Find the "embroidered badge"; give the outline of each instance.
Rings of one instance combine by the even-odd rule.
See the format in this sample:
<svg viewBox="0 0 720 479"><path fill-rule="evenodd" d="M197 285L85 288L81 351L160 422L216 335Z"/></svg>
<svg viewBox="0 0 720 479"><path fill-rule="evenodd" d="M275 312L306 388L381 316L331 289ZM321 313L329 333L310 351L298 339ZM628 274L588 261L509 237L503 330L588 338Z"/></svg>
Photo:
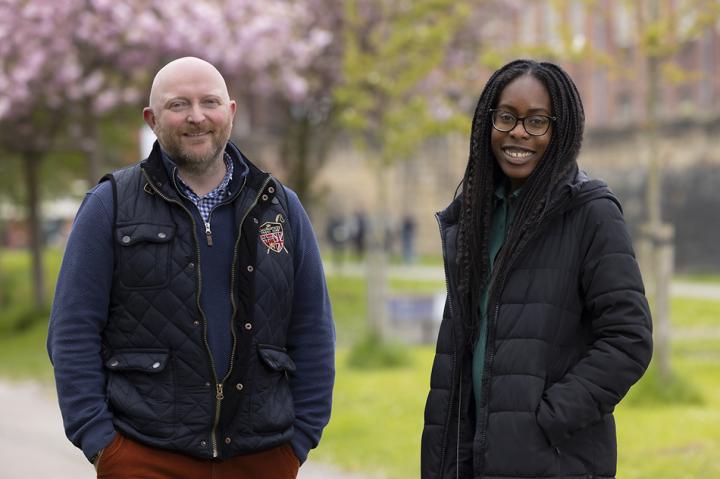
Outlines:
<svg viewBox="0 0 720 479"><path fill-rule="evenodd" d="M259 229L259 233L260 239L264 245L268 248L266 254L268 254L271 250L277 253L281 253L283 251L288 252L284 245L284 233L282 224L285 220L281 214L278 214L274 222L266 222L261 225Z"/></svg>

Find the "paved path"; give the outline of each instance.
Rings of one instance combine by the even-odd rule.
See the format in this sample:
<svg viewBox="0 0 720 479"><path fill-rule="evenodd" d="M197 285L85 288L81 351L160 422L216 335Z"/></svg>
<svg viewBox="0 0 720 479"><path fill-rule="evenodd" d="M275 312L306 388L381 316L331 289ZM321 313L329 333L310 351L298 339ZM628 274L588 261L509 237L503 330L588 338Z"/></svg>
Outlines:
<svg viewBox="0 0 720 479"><path fill-rule="evenodd" d="M671 285L671 293L673 296L697 299L707 299L720 301L720 285L716 283L708 283L679 280L674 280ZM444 271L442 266L408 265L390 265L388 268L390 278L422 280L423 281L437 281L444 282ZM326 267L329 275L342 274L348 276L364 276L366 269L364 264L360 263L346 263L339 269L334 267L331 262L327 262Z"/></svg>
<svg viewBox="0 0 720 479"><path fill-rule="evenodd" d="M41 478L64 479L95 479L94 471L81 452L69 443L64 435L61 419L54 392L50 387L34 383L11 383L0 379L0 479L30 479ZM343 472L326 465L314 464L311 459L301 469L299 479L368 479L367 477Z"/></svg>
<svg viewBox="0 0 720 479"><path fill-rule="evenodd" d="M720 300L720 285L713 283L707 283L683 281L673 281L671 288L671 294L674 296L698 299Z"/></svg>

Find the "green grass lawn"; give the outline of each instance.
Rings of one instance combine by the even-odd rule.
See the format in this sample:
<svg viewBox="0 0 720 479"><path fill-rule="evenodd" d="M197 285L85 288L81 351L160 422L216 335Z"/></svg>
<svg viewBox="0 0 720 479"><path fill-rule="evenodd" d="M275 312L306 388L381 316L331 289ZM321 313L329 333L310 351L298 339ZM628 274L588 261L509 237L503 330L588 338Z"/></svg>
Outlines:
<svg viewBox="0 0 720 479"><path fill-rule="evenodd" d="M671 303L670 313L672 324L674 328L712 327L720 328L720 316L718 313L720 310L720 301L700 299L682 298L674 298Z"/></svg>
<svg viewBox="0 0 720 479"><path fill-rule="evenodd" d="M678 479L713 478L720 477L720 358L712 361L675 357L674 370L699 389L703 404L693 405L676 405L632 407L621 403L616 412L619 450L618 478L627 479Z"/></svg>
<svg viewBox="0 0 720 479"><path fill-rule="evenodd" d="M411 361L408 367L383 370L360 370L348 368L346 361L349 345L364 332L365 296L364 278L330 277L329 285L337 325L339 344L333 415L319 448L311 453L313 460L333 463L350 470L374 473L387 479L415 478L419 476L419 453L424 404L428 389L433 350L431 346L408 348ZM634 401L633 395L644 394L642 386L630 391L630 399L619 406L616 413L619 448L619 479L687 479L720 477L720 334L720 302L673 298L672 315L674 331L702 331L699 335L679 335L673 341L673 371L698 391L701 401L696 404L665 405ZM35 322L18 330L0 328L0 376L19 379L32 378L50 382L52 375L45 348L46 316L39 316ZM0 279L12 283L13 303L27 304L27 290L15 276L24 273L27 261L0 252ZM433 292L444 285L435 281L392 280L389 289L398 293ZM6 304L0 311L0 325L8 322L8 312L19 306ZM56 253L49 261L48 278L55 278L58 262Z"/></svg>

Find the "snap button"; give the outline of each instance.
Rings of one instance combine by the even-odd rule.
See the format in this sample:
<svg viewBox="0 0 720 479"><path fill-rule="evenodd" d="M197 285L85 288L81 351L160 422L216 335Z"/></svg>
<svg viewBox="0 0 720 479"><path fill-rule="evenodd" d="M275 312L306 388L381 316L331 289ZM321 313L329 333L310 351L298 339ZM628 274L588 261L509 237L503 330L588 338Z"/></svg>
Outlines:
<svg viewBox="0 0 720 479"><path fill-rule="evenodd" d="M206 387L210 387L211 385L211 383L210 382L206 382L205 385Z"/></svg>
<svg viewBox="0 0 720 479"><path fill-rule="evenodd" d="M239 391L241 391L244 387L242 383L237 383L236 385L236 389Z"/></svg>
<svg viewBox="0 0 720 479"><path fill-rule="evenodd" d="M163 232L159 232L157 236L161 239L165 239L167 237L166 233Z"/></svg>
<svg viewBox="0 0 720 479"><path fill-rule="evenodd" d="M131 241L131 237L126 235L122 237L122 242L126 244L127 244Z"/></svg>
<svg viewBox="0 0 720 479"><path fill-rule="evenodd" d="M117 360L113 360L110 364L111 367L117 367L119 365L119 361Z"/></svg>
<svg viewBox="0 0 720 479"><path fill-rule="evenodd" d="M257 223L258 225L259 221L257 218L253 217L253 220L256 225Z"/></svg>
<svg viewBox="0 0 720 479"><path fill-rule="evenodd" d="M268 199L268 195L267 194L263 194L262 196L262 200L265 201L269 200Z"/></svg>
<svg viewBox="0 0 720 479"><path fill-rule="evenodd" d="M200 442L200 446L203 448L205 448L207 446L207 442L203 440L203 441Z"/></svg>
<svg viewBox="0 0 720 479"><path fill-rule="evenodd" d="M160 366L160 362L156 362L152 364L152 368L155 369L159 368Z"/></svg>
<svg viewBox="0 0 720 479"><path fill-rule="evenodd" d="M226 444L230 444L232 441L230 437L225 437L224 441Z"/></svg>
<svg viewBox="0 0 720 479"><path fill-rule="evenodd" d="M270 193L274 193L275 191L274 187L270 186L268 189L269 194Z"/></svg>
<svg viewBox="0 0 720 479"><path fill-rule="evenodd" d="M194 326L198 326L200 325L200 321L196 320L194 320L193 323Z"/></svg>
<svg viewBox="0 0 720 479"><path fill-rule="evenodd" d="M247 330L251 330L252 328L252 324L250 323L245 323L244 328Z"/></svg>
<svg viewBox="0 0 720 479"><path fill-rule="evenodd" d="M194 270L195 266L196 265L192 262L187 265L189 266L187 266L189 270Z"/></svg>
<svg viewBox="0 0 720 479"><path fill-rule="evenodd" d="M247 271L252 272L253 272L254 269L252 265L248 265L250 266L247 266Z"/></svg>

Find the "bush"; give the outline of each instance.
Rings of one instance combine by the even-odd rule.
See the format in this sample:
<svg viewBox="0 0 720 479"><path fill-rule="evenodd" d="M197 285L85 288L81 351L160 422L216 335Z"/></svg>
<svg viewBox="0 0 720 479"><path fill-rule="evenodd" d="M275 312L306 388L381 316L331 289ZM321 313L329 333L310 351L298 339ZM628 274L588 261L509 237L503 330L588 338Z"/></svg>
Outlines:
<svg viewBox="0 0 720 479"><path fill-rule="evenodd" d="M398 343L394 343L385 341L375 334L368 334L362 339L354 344L349 353L347 361L347 365L352 368L361 369L378 369L403 367L411 365L410 355L407 347Z"/></svg>
<svg viewBox="0 0 720 479"><path fill-rule="evenodd" d="M651 366L646 372L642 379L632 388L626 399L625 403L630 406L634 407L654 405L702 405L704 402L702 395L698 389L693 383L688 380L673 373L667 380L663 380L657 368Z"/></svg>
<svg viewBox="0 0 720 479"><path fill-rule="evenodd" d="M22 333L34 327L35 325L43 323L47 324L50 312L50 306L39 309L33 307L25 304L19 305L16 304L4 309L0 314L0 334L6 336L11 336Z"/></svg>

